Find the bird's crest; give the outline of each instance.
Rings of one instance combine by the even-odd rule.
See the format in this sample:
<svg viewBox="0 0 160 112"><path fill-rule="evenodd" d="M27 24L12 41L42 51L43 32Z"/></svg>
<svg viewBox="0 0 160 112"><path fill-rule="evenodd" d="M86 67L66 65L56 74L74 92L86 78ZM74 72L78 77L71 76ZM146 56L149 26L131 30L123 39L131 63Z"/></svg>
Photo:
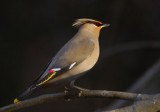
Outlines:
<svg viewBox="0 0 160 112"><path fill-rule="evenodd" d="M100 25L104 24L101 22L96 20L84 18L80 19L75 20L75 22L71 25L75 27L80 27L82 25L86 23L92 23L100 26Z"/></svg>

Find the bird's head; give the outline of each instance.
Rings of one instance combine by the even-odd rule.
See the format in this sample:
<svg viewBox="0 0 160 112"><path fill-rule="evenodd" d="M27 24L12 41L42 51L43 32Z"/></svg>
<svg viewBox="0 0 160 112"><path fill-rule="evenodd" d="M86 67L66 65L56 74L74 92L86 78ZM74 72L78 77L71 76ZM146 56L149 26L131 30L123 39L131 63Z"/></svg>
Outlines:
<svg viewBox="0 0 160 112"><path fill-rule="evenodd" d="M78 27L80 27L84 26L89 28L90 27L94 29L98 29L99 32L103 27L107 27L111 24L104 24L101 22L96 20L84 18L81 19L78 19L74 22L72 26L80 28Z"/></svg>

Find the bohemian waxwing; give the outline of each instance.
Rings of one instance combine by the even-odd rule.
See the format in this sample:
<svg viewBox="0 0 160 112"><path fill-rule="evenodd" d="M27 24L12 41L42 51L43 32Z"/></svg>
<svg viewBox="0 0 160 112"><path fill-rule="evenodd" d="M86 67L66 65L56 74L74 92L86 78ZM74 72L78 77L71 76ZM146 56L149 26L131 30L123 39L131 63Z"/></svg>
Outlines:
<svg viewBox="0 0 160 112"><path fill-rule="evenodd" d="M35 90L43 85L47 85L48 84L53 83L54 85L63 83L64 84L68 83L77 78L83 73L91 69L96 63L98 59L99 55L99 36L101 28L108 26L110 25L108 24L104 24L101 22L92 19L88 19L82 18L84 19L78 19L74 22L72 26L76 27L80 28L79 29L75 36L70 40L61 48L57 54L50 62L45 69L40 75L31 85L28 89L17 98L14 101L16 104L23 100L28 96Z"/></svg>

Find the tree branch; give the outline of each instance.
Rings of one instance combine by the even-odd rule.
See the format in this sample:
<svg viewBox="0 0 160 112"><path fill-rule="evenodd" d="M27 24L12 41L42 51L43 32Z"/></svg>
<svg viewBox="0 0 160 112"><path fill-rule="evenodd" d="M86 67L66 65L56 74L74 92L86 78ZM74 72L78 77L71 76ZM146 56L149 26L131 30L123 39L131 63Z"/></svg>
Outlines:
<svg viewBox="0 0 160 112"><path fill-rule="evenodd" d="M21 103L17 104L11 104L0 108L0 112L9 112L36 105L48 102L60 100L65 100L65 98L72 98L70 99L79 98L114 98L118 99L131 100L136 101L133 105L119 109L118 109L111 111L105 111L108 112L143 112L141 111L150 112L158 112L160 109L160 95L151 95L139 94L123 92L112 91L98 90L84 90L77 93L75 92L72 93L72 92L66 95L65 93L49 94L44 95L34 98L22 101ZM103 52L103 56L101 59L101 60L104 58L109 57L118 53L130 50L133 50L147 48L160 48L160 46L159 42L158 42L152 41L154 42L138 42L130 43L118 46L116 46L112 48L107 50L108 51Z"/></svg>
<svg viewBox="0 0 160 112"><path fill-rule="evenodd" d="M158 89L155 91L153 91L153 87L155 89L154 85L155 86L159 84L160 83L156 83L159 81L155 79L159 79L160 69L160 59L158 59L143 75L132 85L131 86L128 90L125 91L129 92L144 93L148 93L149 91L151 92L152 90L152 93L159 93ZM121 107L127 104L128 104L128 102L120 100L121 101L117 101L112 104L108 107L97 111L97 112L101 112L108 109L112 109L116 107L119 108L117 107Z"/></svg>
<svg viewBox="0 0 160 112"><path fill-rule="evenodd" d="M76 92L72 92L72 91L67 93L67 94L64 93L50 94L43 95L38 97L26 100L25 100L18 104L11 104L7 106L5 106L1 108L0 107L0 112L9 112L32 106L44 103L58 100L65 100L67 98L71 99L78 98L112 98L128 100L136 100L147 99L151 96L143 94L139 94L123 92L112 91L98 90L84 90L82 91Z"/></svg>
<svg viewBox="0 0 160 112"><path fill-rule="evenodd" d="M12 104L5 106L1 108L0 107L0 112L9 112L17 110L28 107L44 103L58 100L64 99L65 93L59 93L55 94L48 94L44 95L34 98L33 98L26 100L23 101L18 104Z"/></svg>
<svg viewBox="0 0 160 112"><path fill-rule="evenodd" d="M102 111L105 112L160 112L160 94L151 96L149 96L147 101L147 99L145 100L140 100L136 101L133 105L125 107L122 108L109 111Z"/></svg>

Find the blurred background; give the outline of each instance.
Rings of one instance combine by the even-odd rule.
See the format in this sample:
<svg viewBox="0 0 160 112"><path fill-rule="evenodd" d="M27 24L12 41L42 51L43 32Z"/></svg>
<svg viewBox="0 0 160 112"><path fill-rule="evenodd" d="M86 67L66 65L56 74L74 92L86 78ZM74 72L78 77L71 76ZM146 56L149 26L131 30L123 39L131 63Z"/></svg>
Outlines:
<svg viewBox="0 0 160 112"><path fill-rule="evenodd" d="M158 0L78 0L80 1L72 0L11 0L7 1L1 1L1 9L0 52L1 52L0 59L1 78L0 79L0 106L11 104L14 98L21 94L26 89L45 67L50 60L58 51L77 31L77 29L71 26L75 19L82 18L89 18L94 19L111 24L110 27L102 29L99 41L101 50L100 59L94 68L85 75L77 80L76 84L82 87L90 89L100 89L119 91L127 91L141 78L140 82L142 82L145 77L143 78L147 72L158 60L160 56L160 1ZM59 112L64 112L68 111L73 112L91 112L103 109L112 109L116 108L112 103L119 100L107 99L99 99L95 98L87 99L76 99L69 102L63 101L58 101L51 103L43 104L25 109L20 110L16 112ZM159 86L160 80L160 74L157 74L155 78L144 84L145 88L140 88L139 91L133 90L133 92L139 92L149 94L154 94L160 92ZM55 87L57 88L51 88L36 92L32 97L47 93L64 92L63 88ZM138 83L138 85L134 86L136 89L143 84Z"/></svg>

